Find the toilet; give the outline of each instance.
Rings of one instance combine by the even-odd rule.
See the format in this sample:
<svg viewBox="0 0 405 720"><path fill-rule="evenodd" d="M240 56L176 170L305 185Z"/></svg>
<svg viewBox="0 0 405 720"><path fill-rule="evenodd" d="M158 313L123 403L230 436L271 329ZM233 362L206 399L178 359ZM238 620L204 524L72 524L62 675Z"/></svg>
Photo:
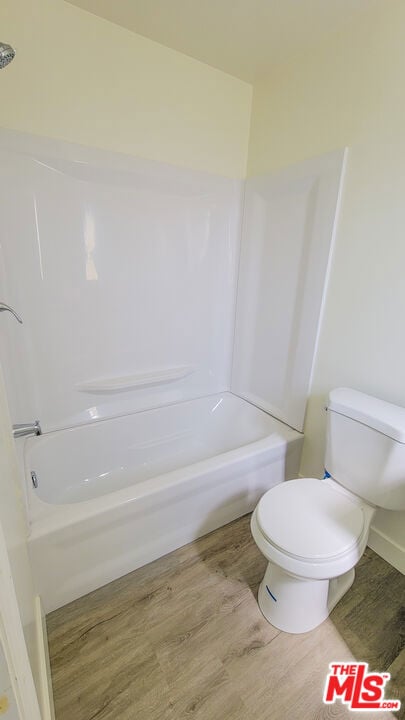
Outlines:
<svg viewBox="0 0 405 720"><path fill-rule="evenodd" d="M405 409L348 388L340 388L330 391L327 407L327 435L324 479L302 478L286 481L272 488L262 496L252 516L251 529L254 540L268 562L258 595L259 606L265 618L275 627L288 633L302 633L312 630L325 620L331 611L353 583L355 573L354 568L364 552L367 543L371 521L377 509L405 510Z"/></svg>

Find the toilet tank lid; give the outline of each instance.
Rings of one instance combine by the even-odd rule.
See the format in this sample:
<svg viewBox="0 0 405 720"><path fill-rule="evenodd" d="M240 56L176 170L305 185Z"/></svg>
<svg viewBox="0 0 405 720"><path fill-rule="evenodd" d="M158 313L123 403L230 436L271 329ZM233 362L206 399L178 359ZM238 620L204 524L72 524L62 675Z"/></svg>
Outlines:
<svg viewBox="0 0 405 720"><path fill-rule="evenodd" d="M373 397L355 390L347 388L338 388L333 390L329 393L328 410L341 414L366 425L401 443L405 443L405 408L397 406L393 404Z"/></svg>

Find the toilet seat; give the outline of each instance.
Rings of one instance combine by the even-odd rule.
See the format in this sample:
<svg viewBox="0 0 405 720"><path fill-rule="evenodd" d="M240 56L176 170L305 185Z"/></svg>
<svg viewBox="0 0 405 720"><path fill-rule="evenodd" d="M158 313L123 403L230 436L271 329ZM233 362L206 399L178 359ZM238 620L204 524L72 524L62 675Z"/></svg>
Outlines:
<svg viewBox="0 0 405 720"><path fill-rule="evenodd" d="M276 552L304 564L321 565L334 563L353 554L365 534L365 517L363 507L347 496L339 492L326 483L314 478L306 478L283 482L270 490L260 499L255 513L257 525L264 538Z"/></svg>

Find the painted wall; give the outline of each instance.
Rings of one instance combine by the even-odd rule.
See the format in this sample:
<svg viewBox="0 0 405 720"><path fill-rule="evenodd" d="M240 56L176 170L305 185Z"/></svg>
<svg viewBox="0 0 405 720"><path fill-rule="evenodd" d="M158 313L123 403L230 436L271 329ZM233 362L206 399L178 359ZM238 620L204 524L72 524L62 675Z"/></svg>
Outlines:
<svg viewBox="0 0 405 720"><path fill-rule="evenodd" d="M0 4L1 39L13 45L17 53L13 63L0 75L1 126L8 128L123 152L237 178L245 176L252 89L249 84L88 13L60 0L3 0Z"/></svg>
<svg viewBox="0 0 405 720"><path fill-rule="evenodd" d="M321 475L323 464L325 417L322 409L328 389L338 386L349 386L405 406L405 339L402 316L405 308L405 171L405 143L404 139L405 99L403 80L405 69L405 3L387 0L380 11L367 14L361 26L353 26L348 34L337 36L292 66L284 67L255 85L254 91L249 158L249 176L261 173L348 145L350 149L342 207L310 401L305 426L306 439L302 467L303 475ZM374 526L382 533L376 541L384 544L384 534L397 544L397 560L403 562L405 550L405 514L380 512Z"/></svg>

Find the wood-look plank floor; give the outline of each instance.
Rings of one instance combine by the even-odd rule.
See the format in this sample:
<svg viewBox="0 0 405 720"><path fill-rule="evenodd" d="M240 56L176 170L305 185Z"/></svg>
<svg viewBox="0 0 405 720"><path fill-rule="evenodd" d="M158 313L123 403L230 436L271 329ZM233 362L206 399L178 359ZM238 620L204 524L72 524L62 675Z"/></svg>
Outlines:
<svg viewBox="0 0 405 720"><path fill-rule="evenodd" d="M57 720L245 720L338 720L355 716L339 702L331 707L322 703L323 688L329 661L355 659L369 662L371 669L391 672L393 678L385 696L405 699L405 620L404 615L405 577L368 549L357 568L355 583L328 619L317 630L301 635L290 635L276 630L262 617L256 601L257 591L266 563L250 536L249 520L246 516L92 593L49 615L47 620L56 715ZM390 717L405 718L403 707L395 716L385 712L361 713L361 719L386 720Z"/></svg>

